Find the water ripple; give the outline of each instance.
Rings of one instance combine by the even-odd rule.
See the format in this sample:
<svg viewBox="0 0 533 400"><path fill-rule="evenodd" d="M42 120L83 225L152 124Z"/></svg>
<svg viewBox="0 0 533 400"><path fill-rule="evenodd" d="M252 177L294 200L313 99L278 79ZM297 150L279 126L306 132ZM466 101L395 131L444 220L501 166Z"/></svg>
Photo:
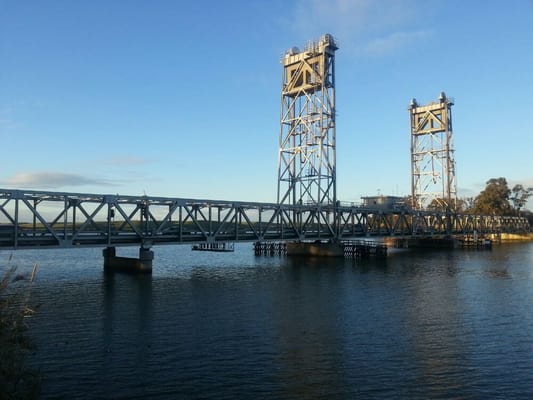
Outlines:
<svg viewBox="0 0 533 400"><path fill-rule="evenodd" d="M242 398L285 399L405 398L414 399L533 399L533 313L533 245L498 247L489 252L437 252L396 254L384 261L322 260L298 260L253 256L250 245L238 245L236 253L220 255L192 252L187 248L157 247L153 276L103 274L100 250L16 252L14 259L23 270L37 261L40 269L32 293L32 301L41 304L38 313L27 321L38 347L30 362L41 370L43 379L43 398L95 399L140 398L172 399L179 398L224 399ZM0 251L0 268L7 267L8 254Z"/></svg>

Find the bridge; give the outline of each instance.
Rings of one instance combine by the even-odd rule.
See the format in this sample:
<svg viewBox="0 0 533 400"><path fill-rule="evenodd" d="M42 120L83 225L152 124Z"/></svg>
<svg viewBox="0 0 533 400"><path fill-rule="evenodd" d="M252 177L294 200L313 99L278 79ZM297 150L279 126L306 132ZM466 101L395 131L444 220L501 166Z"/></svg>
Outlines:
<svg viewBox="0 0 533 400"><path fill-rule="evenodd" d="M419 210L403 207L393 210L338 202L334 205L292 205L273 203L225 201L143 196L131 196L0 189L0 249L138 246L149 249L152 245L206 243L272 241L334 241L360 237L397 236L468 235L476 231L480 234L529 232L530 228L526 218L464 214L449 212Z"/></svg>
<svg viewBox="0 0 533 400"><path fill-rule="evenodd" d="M334 58L338 46L332 35L325 35L317 42L312 42L303 51L293 48L283 56L282 105L279 142L278 199L276 203L229 201L164 197L55 192L18 189L0 189L0 249L104 247L104 264L128 264L132 260L116 257L115 248L121 246L138 246L140 269L151 270L153 245L176 244L283 241L301 243L338 243L358 237L405 236L428 237L461 235L530 232L529 224L525 218L463 214L456 212L455 167L452 142L451 109L453 102L442 93L437 103L420 107L413 98L410 109L411 118L412 204L388 208L369 205L362 206L337 200L336 188L335 99ZM437 203L442 211L431 211L426 208L430 200ZM440 144L438 149L427 144Z"/></svg>

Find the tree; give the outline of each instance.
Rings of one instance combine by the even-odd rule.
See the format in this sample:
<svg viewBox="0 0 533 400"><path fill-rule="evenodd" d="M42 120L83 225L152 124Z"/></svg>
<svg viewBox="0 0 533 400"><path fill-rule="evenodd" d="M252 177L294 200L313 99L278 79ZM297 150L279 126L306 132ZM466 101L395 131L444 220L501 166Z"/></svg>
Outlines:
<svg viewBox="0 0 533 400"><path fill-rule="evenodd" d="M486 182L486 188L474 199L474 206L471 213L487 215L512 215L512 209L509 200L511 192L508 186L506 179L502 177L498 178L493 178Z"/></svg>
<svg viewBox="0 0 533 400"><path fill-rule="evenodd" d="M520 209L524 207L528 200L531 195L533 195L533 187L528 188L524 188L522 184L516 184L511 191L511 196L510 198L516 211L517 211L517 215L520 215Z"/></svg>

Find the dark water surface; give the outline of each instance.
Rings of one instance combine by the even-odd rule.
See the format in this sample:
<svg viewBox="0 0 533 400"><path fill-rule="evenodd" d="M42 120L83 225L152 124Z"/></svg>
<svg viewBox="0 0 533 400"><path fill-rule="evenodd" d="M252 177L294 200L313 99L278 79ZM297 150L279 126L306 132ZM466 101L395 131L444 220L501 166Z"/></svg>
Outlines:
<svg viewBox="0 0 533 400"><path fill-rule="evenodd" d="M497 246L491 251L469 251L406 253L391 255L386 260L298 259L253 256L251 244L237 245L235 253L191 252L189 246L156 247L153 276L104 274L100 249L21 251L13 253L13 260L8 261L11 252L0 251L0 268L17 264L22 272L37 262L39 267L31 299L41 307L28 321L38 347L30 362L42 371L42 398L125 399L133 398L184 399L371 399L375 398L440 399L533 399L533 243ZM119 255L135 255L136 249L119 250Z"/></svg>

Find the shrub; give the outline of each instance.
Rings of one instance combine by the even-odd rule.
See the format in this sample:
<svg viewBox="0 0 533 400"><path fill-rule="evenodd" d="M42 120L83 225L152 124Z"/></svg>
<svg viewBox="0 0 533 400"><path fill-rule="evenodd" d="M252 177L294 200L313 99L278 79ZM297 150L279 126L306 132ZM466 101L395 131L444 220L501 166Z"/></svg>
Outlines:
<svg viewBox="0 0 533 400"><path fill-rule="evenodd" d="M15 275L16 267L11 268L5 272L0 282L0 399L32 399L38 397L40 385L39 375L25 364L26 355L35 347L28 335L28 328L24 320L28 316L34 312L28 306L30 292L36 269L35 264L31 278L21 275ZM23 281L26 285L20 285Z"/></svg>

